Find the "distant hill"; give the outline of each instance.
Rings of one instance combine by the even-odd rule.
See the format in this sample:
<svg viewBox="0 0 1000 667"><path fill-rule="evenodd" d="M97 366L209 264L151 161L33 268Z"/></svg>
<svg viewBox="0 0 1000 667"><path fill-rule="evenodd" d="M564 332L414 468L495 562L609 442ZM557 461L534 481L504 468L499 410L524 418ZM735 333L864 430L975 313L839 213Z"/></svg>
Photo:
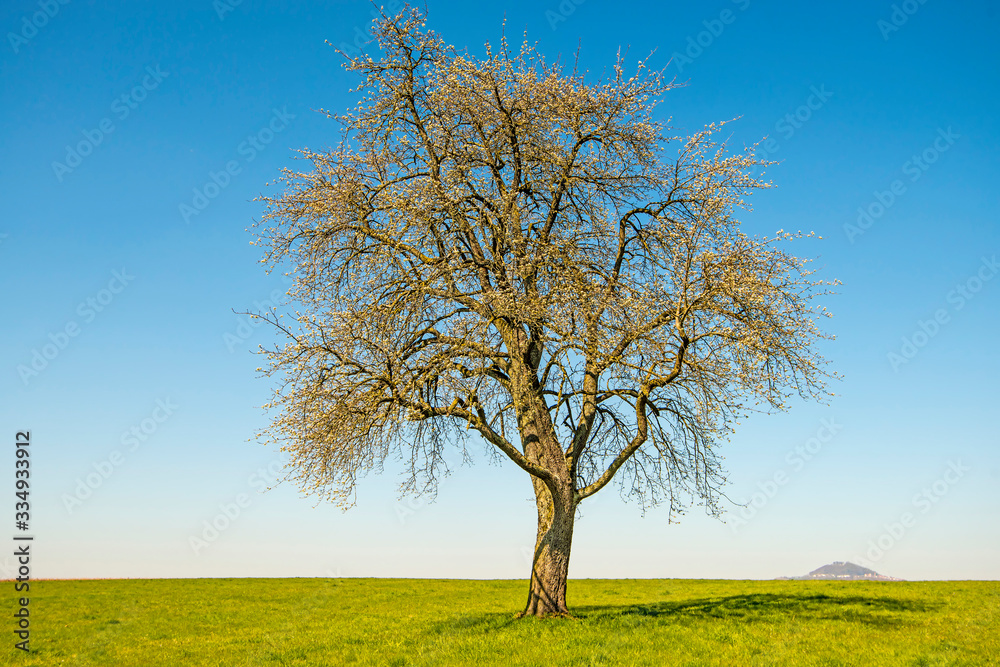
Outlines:
<svg viewBox="0 0 1000 667"><path fill-rule="evenodd" d="M900 579L882 575L870 569L848 562L842 562L838 561L821 567L804 576L794 577L783 577L779 579L790 580L858 580L881 581L904 581Z"/></svg>

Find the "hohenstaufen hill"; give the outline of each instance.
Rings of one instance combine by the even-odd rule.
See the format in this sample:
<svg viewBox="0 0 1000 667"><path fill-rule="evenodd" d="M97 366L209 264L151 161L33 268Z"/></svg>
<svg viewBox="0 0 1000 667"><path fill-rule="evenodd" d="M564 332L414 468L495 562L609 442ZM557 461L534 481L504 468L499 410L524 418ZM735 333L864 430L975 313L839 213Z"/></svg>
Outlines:
<svg viewBox="0 0 1000 667"><path fill-rule="evenodd" d="M900 579L880 574L870 569L848 562L842 562L838 561L821 567L804 576L792 577L779 577L783 580L857 580L880 581L904 581Z"/></svg>

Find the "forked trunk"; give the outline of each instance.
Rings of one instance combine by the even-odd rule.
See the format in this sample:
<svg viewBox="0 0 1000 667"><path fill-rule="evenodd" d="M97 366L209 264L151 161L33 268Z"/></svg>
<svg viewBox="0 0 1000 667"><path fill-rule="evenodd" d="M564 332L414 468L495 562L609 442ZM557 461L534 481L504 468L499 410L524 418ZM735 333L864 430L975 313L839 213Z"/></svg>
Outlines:
<svg viewBox="0 0 1000 667"><path fill-rule="evenodd" d="M538 529L532 567L529 595L526 607L521 616L569 615L566 600L569 561L575 515L571 491L567 489L566 493L559 493L555 499L544 483L533 478L538 512Z"/></svg>

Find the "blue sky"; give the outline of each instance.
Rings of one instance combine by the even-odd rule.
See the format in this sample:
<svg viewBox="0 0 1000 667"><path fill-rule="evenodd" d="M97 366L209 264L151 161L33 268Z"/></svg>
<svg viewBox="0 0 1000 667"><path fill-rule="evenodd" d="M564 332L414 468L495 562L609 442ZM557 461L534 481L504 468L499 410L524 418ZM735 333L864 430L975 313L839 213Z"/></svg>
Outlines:
<svg viewBox="0 0 1000 667"><path fill-rule="evenodd" d="M398 464L360 483L357 507L346 513L282 486L268 492L282 457L252 441L270 390L251 351L272 337L233 313L264 306L287 286L263 271L246 229L262 212L256 201L300 149L335 145L339 128L318 109L344 111L356 102L332 44L350 43L369 26L372 5L362 2L240 2L111 3L14 1L0 9L3 97L1 109L5 214L0 222L0 286L6 302L0 336L0 423L11 442L16 430L32 430L32 517L37 573L40 577L325 576L527 577L535 517L528 478L512 465L459 467L443 484L436 503L397 498ZM670 92L661 108L681 133L729 118L734 146L770 137L774 189L756 195L745 225L755 233L802 229L824 237L798 245L826 277L844 282L824 303L835 315L823 351L843 378L830 405L796 404L789 413L753 417L725 446L732 499L753 504L719 523L695 509L670 526L664 509L641 513L609 488L585 504L575 535L571 577L770 577L801 574L833 560L852 560L894 576L916 579L1000 578L1000 439L996 426L1000 288L998 80L997 9L990 3L907 2L773 3L752 0L621 5L601 0L499 3L428 0L429 24L448 41L482 55L485 41L498 42L504 17L512 42L525 32L549 58L579 55L594 79L609 71L619 46L674 73L688 85ZM0 464L13 487L13 455Z"/></svg>

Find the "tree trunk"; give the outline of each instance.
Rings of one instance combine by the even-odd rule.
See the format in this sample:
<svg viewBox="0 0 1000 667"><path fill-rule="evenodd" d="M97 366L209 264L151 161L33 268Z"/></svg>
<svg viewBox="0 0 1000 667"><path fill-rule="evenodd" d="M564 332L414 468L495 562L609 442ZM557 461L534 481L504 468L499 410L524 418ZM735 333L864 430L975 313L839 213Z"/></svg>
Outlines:
<svg viewBox="0 0 1000 667"><path fill-rule="evenodd" d="M532 567L529 595L526 607L520 616L569 615L566 600L569 561L575 515L571 489L553 496L548 487L538 479L533 478L538 512L538 529Z"/></svg>

